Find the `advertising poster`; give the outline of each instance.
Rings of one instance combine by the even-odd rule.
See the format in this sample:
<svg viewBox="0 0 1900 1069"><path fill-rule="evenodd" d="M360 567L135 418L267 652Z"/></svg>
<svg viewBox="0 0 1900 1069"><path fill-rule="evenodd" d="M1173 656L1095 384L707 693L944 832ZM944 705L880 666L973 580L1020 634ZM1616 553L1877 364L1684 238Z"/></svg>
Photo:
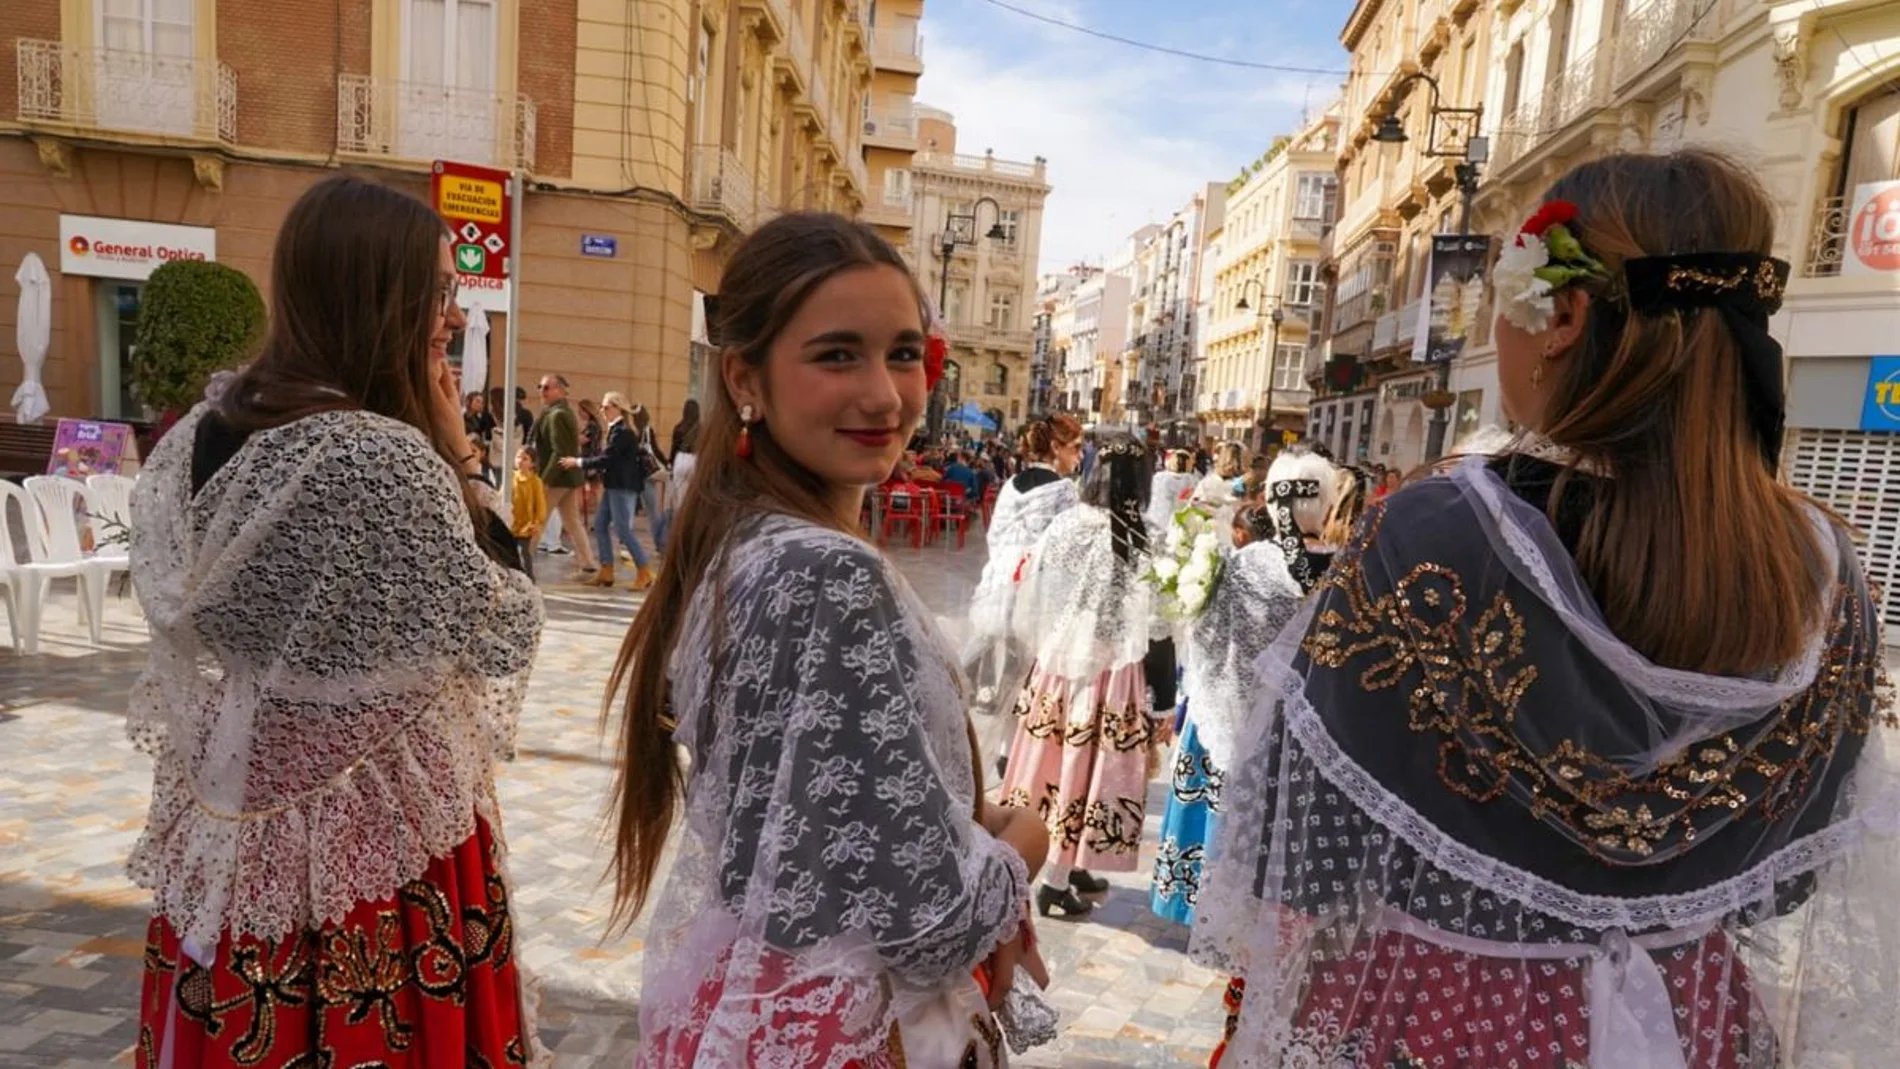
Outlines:
<svg viewBox="0 0 1900 1069"><path fill-rule="evenodd" d="M68 419L60 419L57 425L53 449L48 461L47 474L81 480L91 474L121 474L124 464L136 458L133 430L129 424Z"/></svg>
<svg viewBox="0 0 1900 1069"><path fill-rule="evenodd" d="M1486 268L1489 258L1491 238L1483 235L1438 234L1433 236L1428 281L1428 299L1420 310L1425 321L1415 335L1413 360L1429 363L1441 363L1452 360L1462 353L1483 301Z"/></svg>

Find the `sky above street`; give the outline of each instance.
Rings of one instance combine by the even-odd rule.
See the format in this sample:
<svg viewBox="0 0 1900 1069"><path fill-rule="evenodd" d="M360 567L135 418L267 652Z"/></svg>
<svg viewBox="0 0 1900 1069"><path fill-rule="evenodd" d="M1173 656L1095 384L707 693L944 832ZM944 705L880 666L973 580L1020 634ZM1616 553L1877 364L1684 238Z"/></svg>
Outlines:
<svg viewBox="0 0 1900 1069"><path fill-rule="evenodd" d="M1042 231L1041 269L1047 273L1077 262L1102 263L1129 233L1146 223L1163 221L1204 182L1228 180L1261 154L1276 135L1295 130L1308 112L1316 116L1338 91L1344 74L1282 72L1226 66L1144 51L1038 22L984 0L927 0L923 25L925 70L917 100L955 114L960 151L1027 161L1040 154L1049 160L1050 195ZM1337 38L1351 7L1347 0L1006 0L1007 4L1100 31L1168 47L1259 63L1343 72L1348 60Z"/></svg>

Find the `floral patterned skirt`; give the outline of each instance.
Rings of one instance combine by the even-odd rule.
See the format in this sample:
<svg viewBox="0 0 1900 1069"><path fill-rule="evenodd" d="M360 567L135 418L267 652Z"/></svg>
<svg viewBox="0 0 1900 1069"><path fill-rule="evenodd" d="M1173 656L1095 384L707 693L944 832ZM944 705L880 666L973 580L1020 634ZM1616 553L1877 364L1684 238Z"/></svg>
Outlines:
<svg viewBox="0 0 1900 1069"><path fill-rule="evenodd" d="M1168 801L1162 821L1152 885L1151 908L1160 917L1191 926L1202 883L1206 846L1211 840L1219 817L1218 798L1222 776L1209 759L1190 714L1175 750Z"/></svg>
<svg viewBox="0 0 1900 1069"><path fill-rule="evenodd" d="M274 941L222 935L210 966L200 965L184 952L177 934L162 916L149 922L136 1068L378 1066L387 1069L497 1069L528 1064L531 1043L514 954L514 934L496 846L486 823L478 820L475 834L385 901L359 903L341 922Z"/></svg>
<svg viewBox="0 0 1900 1069"><path fill-rule="evenodd" d="M1145 813L1146 789L1155 734L1149 715L1149 689L1139 660L1082 683L1034 669L1016 708L1019 718L1000 794L1004 806L1036 806L1051 836L1052 862L1094 870L1133 871L1137 866Z"/></svg>

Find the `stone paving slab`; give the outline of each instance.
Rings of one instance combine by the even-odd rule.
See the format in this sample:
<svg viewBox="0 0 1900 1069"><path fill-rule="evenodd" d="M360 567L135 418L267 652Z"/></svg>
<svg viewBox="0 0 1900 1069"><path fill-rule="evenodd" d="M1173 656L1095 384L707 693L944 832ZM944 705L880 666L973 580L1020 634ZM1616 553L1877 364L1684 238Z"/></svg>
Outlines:
<svg viewBox="0 0 1900 1069"><path fill-rule="evenodd" d="M41 653L24 659L0 647L0 891L0 1068L45 1069L131 1065L148 896L125 880L122 863L142 824L151 786L149 763L123 737L124 698L145 658L144 623L130 599L111 600L102 644L94 647L79 626L71 583L59 583L47 608ZM603 685L638 595L589 590L567 582L572 558L539 557L549 621L524 714L519 757L499 774L522 958L542 982L541 1031L558 1067L628 1066L635 1052L643 924L609 940L601 821L613 760L599 729ZM1221 978L1191 965L1183 954L1187 931L1147 912L1147 857L1139 872L1112 875L1113 889L1090 921L1043 921L1039 928L1056 982L1048 996L1063 1014L1063 1038L1014 1062L1032 1068L1202 1065L1219 1035ZM929 605L948 617L960 614L981 567L981 537L973 536L966 551L892 549L892 553Z"/></svg>

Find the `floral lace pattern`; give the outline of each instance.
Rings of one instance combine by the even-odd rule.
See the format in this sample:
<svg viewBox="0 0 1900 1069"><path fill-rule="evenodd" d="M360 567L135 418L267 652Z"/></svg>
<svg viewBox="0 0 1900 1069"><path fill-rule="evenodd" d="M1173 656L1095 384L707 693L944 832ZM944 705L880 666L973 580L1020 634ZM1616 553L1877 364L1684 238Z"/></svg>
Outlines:
<svg viewBox="0 0 1900 1069"><path fill-rule="evenodd" d="M1183 662L1183 688L1190 697L1189 713L1214 766L1225 767L1232 759L1240 728L1252 715L1259 691L1253 666L1298 610L1305 595L1289 573L1284 555L1271 543L1257 543L1229 552L1222 576L1206 611L1187 628Z"/></svg>
<svg viewBox="0 0 1900 1069"><path fill-rule="evenodd" d="M190 457L202 408L187 416L155 451L134 493L133 573L152 636L151 661L132 692L127 731L154 763L154 791L147 827L131 856L130 871L189 947L213 948L221 931L267 939L342 919L357 902L385 900L473 834L478 813L498 832L492 761L509 752L543 620L540 597L527 577L492 562L479 548L455 478L418 430L360 411L324 413L258 433L194 495Z"/></svg>
<svg viewBox="0 0 1900 1069"><path fill-rule="evenodd" d="M1124 562L1114 552L1109 512L1082 504L1056 517L1034 552L1020 593L1012 625L1018 639L1034 650L1038 671L1072 680L1091 680L1105 672L1141 662L1147 653L1153 615L1153 588L1141 578L1146 566L1145 554Z"/></svg>
<svg viewBox="0 0 1900 1069"><path fill-rule="evenodd" d="M657 903L647 946L641 1012L645 1065L792 1065L834 1069L856 1060L876 1065L894 1025L903 1034L971 994L973 968L1015 933L1027 902L1027 873L1020 857L974 823L975 781L959 687L949 651L914 593L874 550L852 537L784 517L770 517L734 534L688 608L669 670L678 741L693 758L678 857Z"/></svg>
<svg viewBox="0 0 1900 1069"><path fill-rule="evenodd" d="M1026 557L1057 516L1074 506L1080 498L1074 481L1061 478L1025 493L1017 492L1012 479L1000 490L987 531L988 556L972 598L970 616L973 639L979 642L1009 634L1009 623Z"/></svg>

